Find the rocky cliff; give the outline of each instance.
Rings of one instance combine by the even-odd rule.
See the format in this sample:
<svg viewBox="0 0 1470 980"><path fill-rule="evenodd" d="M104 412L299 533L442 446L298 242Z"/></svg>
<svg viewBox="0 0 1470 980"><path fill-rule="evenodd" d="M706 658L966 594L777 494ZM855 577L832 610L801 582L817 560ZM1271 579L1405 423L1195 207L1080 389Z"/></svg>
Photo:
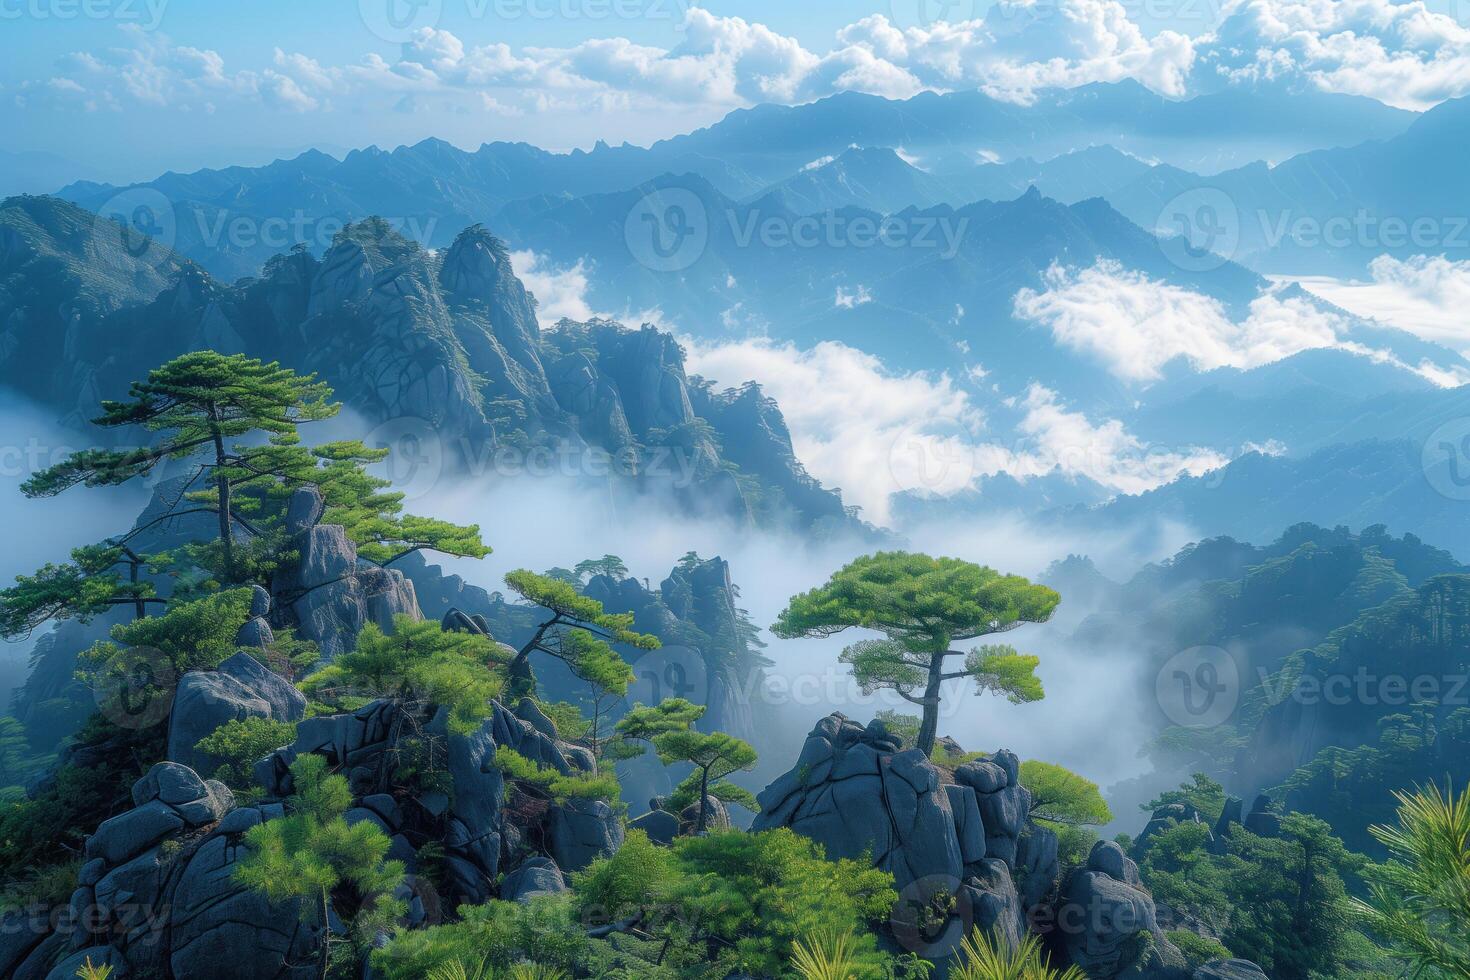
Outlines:
<svg viewBox="0 0 1470 980"><path fill-rule="evenodd" d="M669 493L690 512L723 514L744 522L860 527L835 493L823 489L800 468L776 407L757 393L715 393L691 382L674 338L650 327L634 331L604 320L541 331L534 299L515 275L505 246L479 225L463 230L446 249L430 251L396 233L386 222L371 218L343 229L319 259L304 248L273 257L257 277L226 284L144 239L133 241L114 224L53 198L22 197L0 202L0 382L79 425L101 398L121 397L129 384L170 356L204 347L274 360L327 381L345 405L373 427L378 442L456 474L514 476L545 469L600 484Z"/></svg>

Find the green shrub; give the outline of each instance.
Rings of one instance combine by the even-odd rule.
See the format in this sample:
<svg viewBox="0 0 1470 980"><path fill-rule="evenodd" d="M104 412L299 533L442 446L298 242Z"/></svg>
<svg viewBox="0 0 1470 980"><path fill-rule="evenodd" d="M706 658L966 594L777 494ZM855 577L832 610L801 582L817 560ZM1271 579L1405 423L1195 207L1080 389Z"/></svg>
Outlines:
<svg viewBox="0 0 1470 980"><path fill-rule="evenodd" d="M252 785L254 764L276 749L290 744L295 739L296 723L254 717L241 720L233 720L221 726L196 744L197 749L221 760L212 773L206 774L223 782L234 790L243 791Z"/></svg>
<svg viewBox="0 0 1470 980"><path fill-rule="evenodd" d="M1217 940L1186 930L1177 930L1164 933L1167 937L1181 952L1185 957L1189 969L1194 970L1210 960L1226 958L1231 958L1233 954Z"/></svg>

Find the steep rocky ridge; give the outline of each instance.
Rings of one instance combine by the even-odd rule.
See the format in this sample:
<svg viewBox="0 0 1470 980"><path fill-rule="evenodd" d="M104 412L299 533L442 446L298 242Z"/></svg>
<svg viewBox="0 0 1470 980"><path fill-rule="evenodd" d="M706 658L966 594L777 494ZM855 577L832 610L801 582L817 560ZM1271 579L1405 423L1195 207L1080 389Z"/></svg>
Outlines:
<svg viewBox="0 0 1470 980"><path fill-rule="evenodd" d="M835 493L822 489L796 462L777 409L765 401L745 410L745 396L696 390L685 373L683 352L670 336L652 328L630 331L610 322L564 323L544 334L537 321L535 300L515 275L504 245L478 225L465 229L442 251L428 251L374 218L345 228L319 259L304 248L271 258L259 277L228 285L143 239L131 244L114 225L54 198L21 197L0 203L0 381L77 425L101 398L121 397L128 384L170 356L199 348L242 352L320 376L346 406L382 432L382 441L455 472L521 474L531 469L530 450L543 449L563 469L596 483L670 494L692 511L767 523L859 527ZM34 365L68 365L61 373Z"/></svg>

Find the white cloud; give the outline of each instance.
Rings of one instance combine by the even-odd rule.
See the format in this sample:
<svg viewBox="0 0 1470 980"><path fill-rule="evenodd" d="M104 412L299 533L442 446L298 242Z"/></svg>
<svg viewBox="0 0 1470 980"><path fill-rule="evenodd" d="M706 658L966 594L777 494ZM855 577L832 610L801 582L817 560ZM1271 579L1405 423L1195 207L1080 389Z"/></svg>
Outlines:
<svg viewBox="0 0 1470 980"><path fill-rule="evenodd" d="M859 284L854 291L850 291L841 285L836 288L834 303L834 308L849 309L872 302L872 295L865 285Z"/></svg>
<svg viewBox="0 0 1470 980"><path fill-rule="evenodd" d="M755 379L777 401L787 419L797 456L824 485L840 487L846 500L862 507L866 519L883 525L890 521L889 495L910 490L946 496L971 486L978 477L1005 472L1022 480L1055 472L1071 477L1085 477L1119 493L1134 493L1161 485L1187 473L1199 473L1225 464L1226 456L1194 447L1158 447L1145 444L1127 432L1119 420L1090 421L1081 413L1068 410L1055 392L1035 384L1013 402L1020 420L1005 444L986 431L987 419L965 390L946 375L891 373L873 356L833 341L806 350L761 339L716 346L684 338L689 370L727 386Z"/></svg>
<svg viewBox="0 0 1470 980"><path fill-rule="evenodd" d="M1200 82L1216 79L1236 84L1301 80L1327 91L1364 95L1406 108L1421 109L1470 91L1470 27L1450 15L1433 11L1421 0L1236 0L1213 35L1200 41L1197 69Z"/></svg>
<svg viewBox="0 0 1470 980"><path fill-rule="evenodd" d="M1328 301L1358 315L1372 318L1430 341L1442 344L1470 356L1470 322L1465 314L1470 308L1470 261L1453 261L1440 256L1415 256L1403 261L1384 254L1370 264L1370 279L1366 282L1319 278L1301 279L1304 287Z"/></svg>
<svg viewBox="0 0 1470 980"><path fill-rule="evenodd" d="M586 296L589 285L584 264L580 261L571 269L558 269L550 266L545 258L530 250L511 252L512 270L537 300L537 318L543 329L551 327L563 318L584 322L598 315L587 302Z"/></svg>
<svg viewBox="0 0 1470 980"><path fill-rule="evenodd" d="M1063 473L1081 475L1120 493L1135 494L1160 486L1186 474L1198 475L1226 464L1230 458L1217 452L1196 447L1168 447L1146 444L1126 431L1122 423L1116 419L1093 424L1083 413L1067 410L1054 390L1032 383L1021 402L1025 414L1017 430L1036 444L1025 459L1024 469L1040 473L1059 468Z"/></svg>
<svg viewBox="0 0 1470 980"><path fill-rule="evenodd" d="M216 51L178 45L160 33L125 28L123 45L69 56L52 79L18 85L11 93L21 106L72 105L92 109L115 109L127 102L203 109L207 98L236 97L298 112L338 108L357 111L398 103L405 95L436 96L447 106L499 115L676 108L710 113L763 102L800 103L848 90L899 99L925 91L981 90L1000 99L1027 104L1040 89L1133 79L1171 97L1233 85L1290 83L1367 96L1418 109L1470 91L1470 27L1429 9L1422 0L1233 0L1215 31L1194 38L1169 29L1147 36L1131 18L1124 0L997 0L977 19L901 28L879 13L842 27L824 53L761 24L692 7L685 12L678 45L666 48L615 37L590 38L570 46L511 47L501 41L474 46L445 28L422 27L391 61L371 52L355 63L327 65L300 53L276 51L269 65L231 70Z"/></svg>
<svg viewBox="0 0 1470 980"><path fill-rule="evenodd" d="M1178 357L1200 372L1226 367L1249 370L1311 349L1336 348L1415 372L1442 386L1461 383L1455 371L1431 364L1407 365L1388 351L1370 349L1348 338L1351 322L1301 296L1282 297L1277 289L1266 290L1252 302L1245 321L1233 322L1218 300L1147 276L1106 260L1083 270L1053 266L1045 273L1043 290L1022 289L1014 299L1014 315L1049 328L1060 344L1098 358L1115 376L1133 383L1149 383L1162 377L1164 366Z"/></svg>
<svg viewBox="0 0 1470 980"><path fill-rule="evenodd" d="M372 52L355 64L325 65L306 55L275 50L271 66L230 72L218 52L175 45L165 34L129 31L127 46L69 57L58 81L83 90L78 94L29 85L20 97L116 103L121 95L146 104L189 106L208 93L233 95L304 113L333 105L330 99L436 94L491 113L692 105L718 109L767 102L796 103L850 90L902 99L926 90L982 88L1001 98L1026 102L1037 88L1136 77L1163 92L1179 95L1194 55L1188 38L1169 32L1147 39L1130 20L1119 0L1005 0L980 20L901 30L878 14L843 28L826 54L808 50L795 38L739 17L721 17L695 6L686 11L679 45L666 49L615 37L592 38L569 47L528 47L518 50L500 42L474 46L445 28L421 27L392 62Z"/></svg>
<svg viewBox="0 0 1470 980"><path fill-rule="evenodd" d="M874 356L832 341L807 350L759 339L715 346L685 338L689 370L726 386L757 380L779 404L791 430L796 455L823 484L842 488L846 501L861 506L867 519L886 524L889 517L888 495L903 488L920 485L923 476L908 468L923 466L922 459L911 461L895 448L910 443L937 459L967 455L983 420L965 392L944 375L889 373ZM946 493L964 488L974 476L966 467L957 467L937 489Z"/></svg>

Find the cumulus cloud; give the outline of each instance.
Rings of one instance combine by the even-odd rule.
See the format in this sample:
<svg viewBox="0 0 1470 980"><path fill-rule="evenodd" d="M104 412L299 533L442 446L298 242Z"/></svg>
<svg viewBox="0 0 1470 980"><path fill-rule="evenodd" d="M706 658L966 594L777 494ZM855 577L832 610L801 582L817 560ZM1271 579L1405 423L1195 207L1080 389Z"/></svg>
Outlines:
<svg viewBox="0 0 1470 980"><path fill-rule="evenodd" d="M1371 262L1369 281L1347 281L1325 278L1302 279L1302 286L1332 303L1361 316L1373 318L1432 342L1440 343L1470 357L1470 326L1464 312L1470 308L1470 261L1455 261L1439 256L1416 256L1402 260L1385 255Z"/></svg>
<svg viewBox="0 0 1470 980"><path fill-rule="evenodd" d="M840 28L824 52L762 24L693 7L685 11L678 44L665 48L618 37L592 37L573 45L514 48L502 42L473 45L446 28L421 27L391 60L373 52L354 62L329 65L301 53L276 50L269 64L230 68L218 52L176 44L165 35L126 26L123 45L71 55L50 79L21 84L10 93L19 106L73 105L96 111L137 104L206 108L223 98L249 99L294 112L365 108L431 95L463 110L505 115L563 111L624 111L663 106L712 112L765 102L799 103L850 90L898 99L926 91L980 90L1000 99L1026 104L1042 89L1133 79L1167 96L1183 96L1226 86L1293 84L1374 97L1404 107L1423 108L1470 91L1470 28L1416 0L1233 0L1215 30L1194 38L1170 29L1147 35L1132 19L1124 0L997 0L977 19L905 27L878 13Z"/></svg>
<svg viewBox="0 0 1470 980"><path fill-rule="evenodd" d="M926 459L956 459L968 455L984 420L965 392L946 376L920 372L901 376L887 371L877 358L837 342L824 342L807 351L761 339L713 346L685 338L689 370L726 386L756 379L779 404L791 429L795 451L811 473L827 485L840 487L848 501L862 507L867 518L885 524L889 517L888 496L895 491L924 482L929 476L920 471ZM935 486L941 493L961 490L974 477L967 467L956 466ZM923 451L911 457L904 449Z"/></svg>
<svg viewBox="0 0 1470 980"><path fill-rule="evenodd" d="M1219 453L1195 447L1165 448L1147 445L1128 433L1119 420L1094 421L1068 408L1056 392L1034 384L1012 403L1020 416L1013 432L997 434L965 388L945 374L889 372L874 356L831 341L806 350L761 339L712 346L685 339L690 371L730 386L753 378L780 404L790 428L796 453L811 473L826 485L840 487L847 501L861 506L867 519L886 526L890 520L889 495L910 490L945 496L970 487L978 477L1005 473L1023 480L1054 473L1090 479L1118 493L1135 493L1167 483L1183 474L1199 474L1229 461Z"/></svg>
<svg viewBox="0 0 1470 980"><path fill-rule="evenodd" d="M544 257L530 250L511 252L512 270L537 301L537 319L543 329L549 328L564 318L582 322L599 315L589 304L586 298L589 283L584 263L580 261L573 267L565 269L553 266Z"/></svg>
<svg viewBox="0 0 1470 980"><path fill-rule="evenodd" d="M1214 34L1200 41L1196 71L1202 84L1214 81L1245 85L1302 81L1326 91L1363 95L1405 108L1420 110L1470 91L1470 28L1452 16L1431 10L1422 0L1235 0Z"/></svg>
<svg viewBox="0 0 1470 980"><path fill-rule="evenodd" d="M445 28L422 27L404 45L394 61L370 53L357 63L327 66L304 54L277 50L269 66L229 70L217 52L183 46L156 32L129 31L125 46L75 54L50 85L26 85L18 98L66 100L93 108L117 106L122 98L158 105L191 106L206 95L256 99L280 108L305 112L331 106L332 98L439 94L500 113L676 104L728 108L765 102L797 103L849 90L902 99L923 91L981 88L1001 98L1026 103L1038 88L1135 77L1165 93L1180 94L1194 57L1190 40L1173 32L1145 38L1118 0L1004 0L980 20L902 29L878 14L843 28L825 54L809 50L797 39L740 17L721 17L695 6L685 12L680 43L668 49L614 37L591 38L572 46L513 49L503 42L472 45Z"/></svg>
<svg viewBox="0 0 1470 980"><path fill-rule="evenodd" d="M1279 288L1268 289L1255 299L1244 322L1232 321L1220 301L1105 260L1085 269L1052 266L1044 276L1043 289L1022 289L1013 300L1017 317L1047 327L1061 345L1093 356L1118 378L1140 384L1160 379L1166 364L1180 358L1200 372L1224 367L1253 369L1311 349L1336 348L1412 371L1439 385L1463 383L1456 372L1432 364L1408 365L1388 351L1370 348L1349 339L1350 321L1300 295L1283 296Z"/></svg>

